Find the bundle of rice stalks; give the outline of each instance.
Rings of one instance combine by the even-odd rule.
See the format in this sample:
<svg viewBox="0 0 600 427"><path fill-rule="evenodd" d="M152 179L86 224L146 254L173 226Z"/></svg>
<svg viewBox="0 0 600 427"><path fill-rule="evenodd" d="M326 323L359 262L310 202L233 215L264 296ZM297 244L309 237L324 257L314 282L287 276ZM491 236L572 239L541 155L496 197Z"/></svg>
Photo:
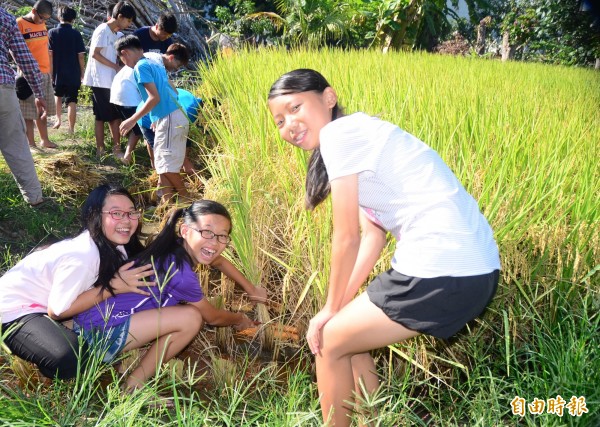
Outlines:
<svg viewBox="0 0 600 427"><path fill-rule="evenodd" d="M261 345L263 349L269 351L273 350L274 342L274 333L273 326L271 323L271 318L267 305L258 303L256 306L257 316L257 320L264 326L258 330L258 335L260 339Z"/></svg>
<svg viewBox="0 0 600 427"><path fill-rule="evenodd" d="M122 357L118 363L117 370L120 374L124 374L128 375L137 367L143 356L142 352L138 349L134 349L122 354Z"/></svg>
<svg viewBox="0 0 600 427"><path fill-rule="evenodd" d="M39 383L41 379L39 372L35 366L31 363L24 360L16 356L11 356L11 368L16 377L17 377L19 386L23 389L34 390Z"/></svg>
<svg viewBox="0 0 600 427"><path fill-rule="evenodd" d="M75 201L78 196L86 195L103 181L103 176L96 170L94 165L84 162L77 153L70 151L65 151L54 154L50 157L37 157L36 161L38 176L44 186L52 188L52 191L60 198Z"/></svg>
<svg viewBox="0 0 600 427"><path fill-rule="evenodd" d="M238 375L238 367L234 361L228 359L218 358L214 357L211 362L213 378L216 390L220 390L224 391L227 387L231 387L233 386Z"/></svg>
<svg viewBox="0 0 600 427"><path fill-rule="evenodd" d="M227 354L232 354L234 346L234 343L232 331L230 327L216 327L215 330L215 340L217 347ZM211 300L212 305L219 309L224 309L225 307L224 299L222 295L218 295Z"/></svg>

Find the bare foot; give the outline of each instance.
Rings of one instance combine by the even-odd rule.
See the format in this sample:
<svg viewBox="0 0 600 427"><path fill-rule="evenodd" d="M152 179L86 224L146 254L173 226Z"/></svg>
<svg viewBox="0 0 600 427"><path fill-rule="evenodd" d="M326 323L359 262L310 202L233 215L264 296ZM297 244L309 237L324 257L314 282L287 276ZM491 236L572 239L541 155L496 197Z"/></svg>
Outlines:
<svg viewBox="0 0 600 427"><path fill-rule="evenodd" d="M42 141L41 145L43 146L41 147L47 148L54 149L59 147L54 143L48 140L46 141Z"/></svg>
<svg viewBox="0 0 600 427"><path fill-rule="evenodd" d="M59 129L61 125L61 123L62 122L58 121L51 127L54 129Z"/></svg>

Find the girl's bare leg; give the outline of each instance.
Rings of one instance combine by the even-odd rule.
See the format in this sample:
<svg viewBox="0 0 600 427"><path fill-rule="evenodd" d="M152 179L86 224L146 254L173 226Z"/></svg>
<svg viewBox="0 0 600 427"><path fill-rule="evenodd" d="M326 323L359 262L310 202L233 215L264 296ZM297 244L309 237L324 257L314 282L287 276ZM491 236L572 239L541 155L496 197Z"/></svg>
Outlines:
<svg viewBox="0 0 600 427"><path fill-rule="evenodd" d="M132 315L129 332L129 341L123 351L128 351L145 345L151 342L153 343L143 357L137 368L131 373L126 382L126 389L132 389L141 386L149 378L155 374L159 363L163 363L171 359L185 348L199 332L202 326L202 319L199 310L191 306L180 305L145 311Z"/></svg>
<svg viewBox="0 0 600 427"><path fill-rule="evenodd" d="M358 379L362 379L368 390L372 391L377 388L378 381L372 362L364 353L370 350L379 348L419 335L419 333L408 329L387 317L382 310L371 303L366 293L363 293L338 312L323 328L321 354L316 356L317 380L324 422L331 426L350 426L352 409L353 395Z"/></svg>

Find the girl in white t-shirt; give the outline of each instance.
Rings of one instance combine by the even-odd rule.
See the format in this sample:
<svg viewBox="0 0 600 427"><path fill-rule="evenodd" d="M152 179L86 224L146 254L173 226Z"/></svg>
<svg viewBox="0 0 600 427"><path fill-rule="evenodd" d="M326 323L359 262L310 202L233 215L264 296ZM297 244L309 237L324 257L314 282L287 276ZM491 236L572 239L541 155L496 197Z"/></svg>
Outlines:
<svg viewBox="0 0 600 427"><path fill-rule="evenodd" d="M312 151L306 182L306 206L311 210L332 194L333 230L329 289L326 304L310 321L307 336L308 345L316 358L317 379L324 421L337 426L350 425L351 408L346 402L353 402L353 390L360 390L359 379L370 393L379 387L375 364L368 351L425 333L444 339L453 335L483 311L495 294L500 266L498 251L490 226L479 210L477 203L466 191L436 152L421 141L392 124L362 113L344 116L340 110L336 93L323 76L314 70L300 69L282 75L272 86L268 97L269 107L282 138L299 148ZM376 277L364 293L354 297L373 269L385 245L388 231L397 239L391 269Z"/></svg>
<svg viewBox="0 0 600 427"><path fill-rule="evenodd" d="M137 287L149 285L143 280L152 274L151 264L130 269L134 262L124 263L128 256L134 256L143 249L138 237L141 226L139 219L142 213L135 206L133 198L124 188L102 184L91 192L83 206L81 214L82 232L74 238L63 240L29 254L0 278L0 318L2 339L12 353L37 365L41 373L46 377L67 379L77 375L79 356L86 352L80 348L76 334L59 322L91 308L112 295L127 292L148 294Z"/></svg>

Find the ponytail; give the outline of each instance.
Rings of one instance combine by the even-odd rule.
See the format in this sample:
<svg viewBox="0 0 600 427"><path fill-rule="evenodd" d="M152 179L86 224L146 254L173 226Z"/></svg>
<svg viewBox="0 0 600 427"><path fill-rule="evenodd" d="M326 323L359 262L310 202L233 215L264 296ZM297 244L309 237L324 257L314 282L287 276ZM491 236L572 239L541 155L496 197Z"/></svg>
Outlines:
<svg viewBox="0 0 600 427"><path fill-rule="evenodd" d="M306 209L313 210L328 197L331 191L328 175L322 156L320 152L320 148L313 149L313 151L309 160L305 188L306 188L305 205ZM337 103L332 110L332 121L335 120L343 114Z"/></svg>
<svg viewBox="0 0 600 427"><path fill-rule="evenodd" d="M176 209L171 212L162 230L148 245L146 249L138 258L138 265L153 263L160 281L164 279L170 266L167 262L170 256L175 258L175 268L182 270L184 262L193 266L196 262L190 257L182 243L182 239L178 233L178 229L179 221L186 225L191 226L199 220L199 218L205 215L220 215L227 219L229 223L229 232L231 232L231 217L225 206L215 201L203 199L203 200L194 201L189 207Z"/></svg>
<svg viewBox="0 0 600 427"><path fill-rule="evenodd" d="M155 271L158 276L164 277L169 266L164 264L169 255L175 255L176 264L177 268L181 268L184 261L190 261L189 256L185 250L179 243L179 238L177 230L178 221L184 214L185 208L179 208L172 211L168 218L166 223L158 235L154 237L138 258L138 265L154 263Z"/></svg>
<svg viewBox="0 0 600 427"><path fill-rule="evenodd" d="M305 207L309 210L313 210L329 196L330 192L330 186L327 171L319 148L313 149L313 151L309 160L305 187L306 185Z"/></svg>

